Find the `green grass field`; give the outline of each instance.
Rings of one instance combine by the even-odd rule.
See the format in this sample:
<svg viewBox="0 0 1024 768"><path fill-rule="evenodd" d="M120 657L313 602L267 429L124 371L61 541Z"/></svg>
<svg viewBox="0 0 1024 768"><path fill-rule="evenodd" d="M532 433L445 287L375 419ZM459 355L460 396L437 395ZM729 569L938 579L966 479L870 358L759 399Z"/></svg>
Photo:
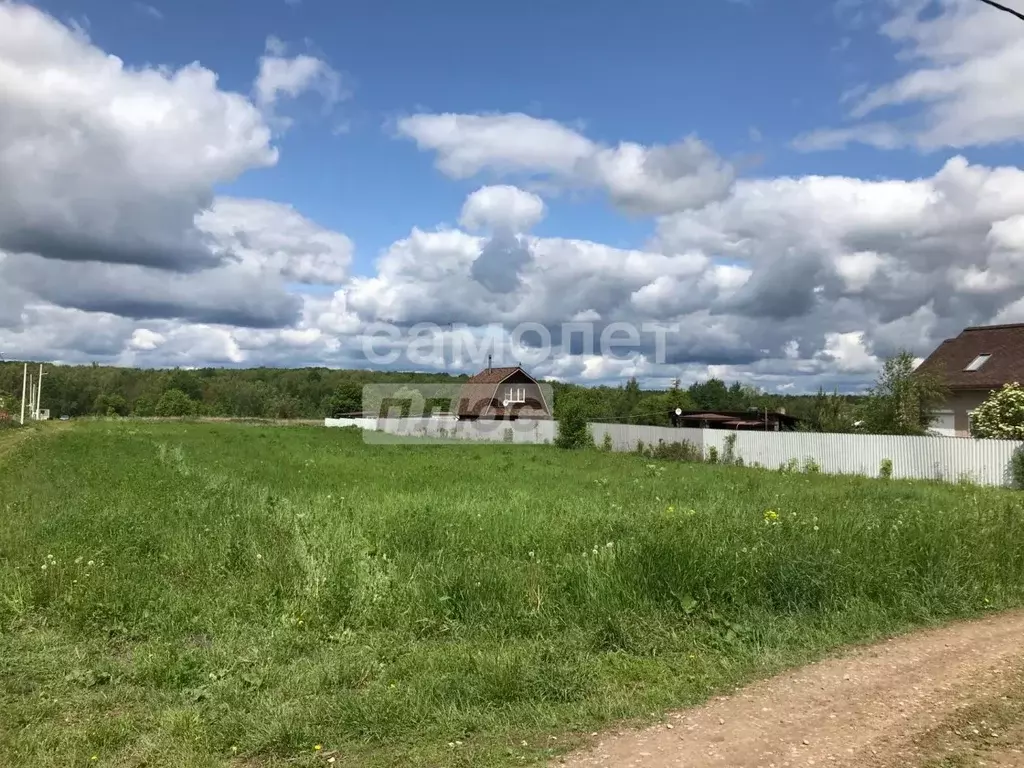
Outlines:
<svg viewBox="0 0 1024 768"><path fill-rule="evenodd" d="M8 766L502 766L529 763L586 741L592 731L618 720L650 717L848 644L934 622L1024 604L1024 494L1003 490L655 462L631 455L563 451L547 446L364 445L358 432L309 427L99 421L23 436L0 459L0 765Z"/></svg>

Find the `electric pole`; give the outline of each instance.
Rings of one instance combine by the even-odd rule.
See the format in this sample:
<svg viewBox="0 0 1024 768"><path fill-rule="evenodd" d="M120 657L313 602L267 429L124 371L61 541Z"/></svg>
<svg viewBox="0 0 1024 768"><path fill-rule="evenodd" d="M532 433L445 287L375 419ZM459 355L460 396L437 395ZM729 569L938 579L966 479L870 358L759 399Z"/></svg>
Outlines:
<svg viewBox="0 0 1024 768"><path fill-rule="evenodd" d="M20 424L24 426L25 416L28 375L28 364L25 362L23 373L23 384L21 404Z"/></svg>
<svg viewBox="0 0 1024 768"><path fill-rule="evenodd" d="M42 380L44 375L43 370L43 366L41 363L39 369L38 392L36 402L36 419L39 420L41 415L41 400Z"/></svg>

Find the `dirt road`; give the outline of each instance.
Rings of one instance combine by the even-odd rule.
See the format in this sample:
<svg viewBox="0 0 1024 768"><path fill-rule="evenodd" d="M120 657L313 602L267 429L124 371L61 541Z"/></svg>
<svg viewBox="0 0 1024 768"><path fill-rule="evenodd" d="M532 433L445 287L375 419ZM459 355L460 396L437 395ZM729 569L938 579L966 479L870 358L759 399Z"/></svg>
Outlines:
<svg viewBox="0 0 1024 768"><path fill-rule="evenodd" d="M663 723L646 730L607 734L593 749L567 756L552 765L576 768L659 768L835 766L865 768L905 766L974 765L1024 766L1024 644L1024 612L1016 612L910 635L855 651L841 658L826 660L758 683L694 709L669 714Z"/></svg>

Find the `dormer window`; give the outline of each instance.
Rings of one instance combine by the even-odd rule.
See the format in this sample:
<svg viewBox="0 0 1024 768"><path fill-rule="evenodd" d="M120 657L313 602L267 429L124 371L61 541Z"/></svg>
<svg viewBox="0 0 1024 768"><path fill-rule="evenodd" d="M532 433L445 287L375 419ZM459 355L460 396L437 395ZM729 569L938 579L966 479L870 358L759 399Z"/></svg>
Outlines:
<svg viewBox="0 0 1024 768"><path fill-rule="evenodd" d="M967 372L971 372L978 371L987 361L991 356L990 354L984 353L974 358L963 370Z"/></svg>
<svg viewBox="0 0 1024 768"><path fill-rule="evenodd" d="M505 399L510 403L516 403L521 404L526 402L526 388L523 386L511 386L506 388L506 395Z"/></svg>

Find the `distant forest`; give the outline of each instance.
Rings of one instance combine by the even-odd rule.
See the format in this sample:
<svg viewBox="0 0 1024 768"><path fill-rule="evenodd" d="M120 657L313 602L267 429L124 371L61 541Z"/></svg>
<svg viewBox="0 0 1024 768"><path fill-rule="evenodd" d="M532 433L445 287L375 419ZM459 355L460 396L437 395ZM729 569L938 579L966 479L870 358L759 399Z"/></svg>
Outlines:
<svg viewBox="0 0 1024 768"><path fill-rule="evenodd" d="M394 384L458 383L468 377L437 374L360 370L259 368L139 369L93 365L78 366L46 364L41 407L49 410L51 418L95 415L174 416L193 415L231 417L316 419L357 413L362 408L362 386L369 383ZM863 397L820 392L815 395L780 395L764 393L745 385L712 379L683 388L678 386L665 390L644 390L634 378L618 386L585 387L573 384L553 383L556 418L560 404L572 399L591 421L612 421L666 426L674 408L718 410L782 410L804 420L811 430L826 422L837 407L854 408ZM20 405L23 363L0 363L0 408L16 416ZM30 372L37 373L39 364L30 364Z"/></svg>

